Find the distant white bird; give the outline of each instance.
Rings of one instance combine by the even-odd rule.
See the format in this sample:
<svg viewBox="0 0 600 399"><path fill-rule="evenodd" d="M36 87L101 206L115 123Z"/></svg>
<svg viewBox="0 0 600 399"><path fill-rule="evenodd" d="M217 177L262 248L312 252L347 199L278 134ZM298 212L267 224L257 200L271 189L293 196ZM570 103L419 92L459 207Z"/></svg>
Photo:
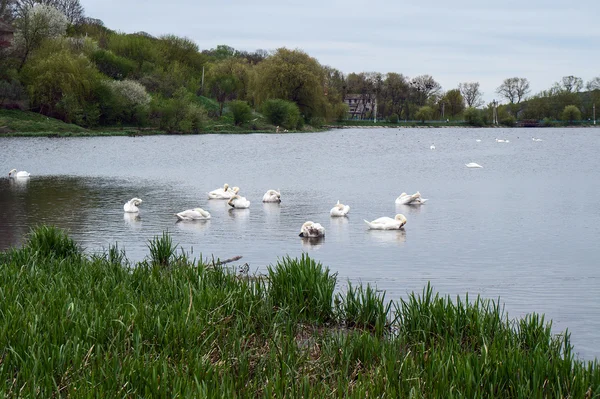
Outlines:
<svg viewBox="0 0 600 399"><path fill-rule="evenodd" d="M510 141L506 139L499 139L497 138L495 139L497 143L509 143Z"/></svg>
<svg viewBox="0 0 600 399"><path fill-rule="evenodd" d="M476 142L481 142L481 139L476 139Z"/></svg>
<svg viewBox="0 0 600 399"><path fill-rule="evenodd" d="M541 140L543 139L537 138L532 137L532 141L536 142L540 142L544 140Z"/></svg>
<svg viewBox="0 0 600 399"><path fill-rule="evenodd" d="M323 226L318 223L315 223L311 221L307 221L302 225L301 230L299 236L305 238L310 238L325 237L325 230Z"/></svg>
<svg viewBox="0 0 600 399"><path fill-rule="evenodd" d="M123 207L125 213L138 213L139 211L138 206L143 202L141 199L137 198L132 198L132 199L125 203Z"/></svg>
<svg viewBox="0 0 600 399"><path fill-rule="evenodd" d="M237 187L230 188L228 184L226 183L223 188L220 188L212 191L208 193L208 199L229 199L233 196L237 194L239 192L239 188Z"/></svg>
<svg viewBox="0 0 600 399"><path fill-rule="evenodd" d="M431 150L435 150L436 148L434 144L433 143L430 147Z"/></svg>
<svg viewBox="0 0 600 399"><path fill-rule="evenodd" d="M386 217L382 217L374 220L370 222L366 220L364 220L369 227L369 229L378 230L395 230L402 229L404 225L405 225L407 221L406 217L402 214L397 214L394 218Z"/></svg>
<svg viewBox="0 0 600 399"><path fill-rule="evenodd" d="M465 164L466 167L471 168L483 168L482 166L474 162L469 163Z"/></svg>
<svg viewBox="0 0 600 399"><path fill-rule="evenodd" d="M249 208L250 204L250 200L249 202L245 197L242 197L238 195L234 195L228 202L228 205L236 209L244 209Z"/></svg>
<svg viewBox="0 0 600 399"><path fill-rule="evenodd" d="M415 194L409 195L405 192L401 193L399 197L395 200L395 204L400 205L419 205L424 203L429 200L427 199L422 198L421 194L417 191Z"/></svg>
<svg viewBox="0 0 600 399"><path fill-rule="evenodd" d="M338 200L336 205L330 210L330 215L334 217L339 217L346 216L351 208L347 205L341 204Z"/></svg>
<svg viewBox="0 0 600 399"><path fill-rule="evenodd" d="M277 203L281 202L281 196L280 191L279 191L271 189L264 194L262 202L273 203Z"/></svg>
<svg viewBox="0 0 600 399"><path fill-rule="evenodd" d="M17 169L12 169L9 173L9 178L11 177L15 177L19 178L28 177L30 176L30 173L25 171L18 171L17 173Z"/></svg>
<svg viewBox="0 0 600 399"><path fill-rule="evenodd" d="M201 208L194 208L190 209L174 214L178 219L183 221L200 220L207 220L211 218L210 212L204 210Z"/></svg>

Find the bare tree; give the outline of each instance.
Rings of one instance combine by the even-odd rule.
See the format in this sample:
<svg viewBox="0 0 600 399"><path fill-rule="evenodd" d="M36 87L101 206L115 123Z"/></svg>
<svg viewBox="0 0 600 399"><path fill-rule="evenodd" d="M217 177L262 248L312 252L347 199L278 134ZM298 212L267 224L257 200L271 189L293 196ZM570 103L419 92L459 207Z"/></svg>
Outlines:
<svg viewBox="0 0 600 399"><path fill-rule="evenodd" d="M480 90L480 86L479 82L467 82L463 83L459 83L458 88L464 99L468 107L478 107L484 104L482 97L482 93Z"/></svg>
<svg viewBox="0 0 600 399"><path fill-rule="evenodd" d="M586 86L587 90L592 91L596 90L600 90L600 76L594 78L588 82L587 82Z"/></svg>
<svg viewBox="0 0 600 399"><path fill-rule="evenodd" d="M496 90L497 93L508 100L511 103L520 103L530 91L530 82L525 78L514 77L503 80L503 82Z"/></svg>
<svg viewBox="0 0 600 399"><path fill-rule="evenodd" d="M37 4L40 4L54 7L60 11L66 16L67 20L70 24L78 24L84 22L85 18L84 9L79 0L7 0L15 2L14 3L13 11L16 17L23 17L28 9Z"/></svg>
<svg viewBox="0 0 600 399"><path fill-rule="evenodd" d="M555 83L554 87L558 93L575 93L580 92L583 87L583 81L581 78L570 75L571 76L564 76L560 81Z"/></svg>
<svg viewBox="0 0 600 399"><path fill-rule="evenodd" d="M441 90L441 85L433 79L433 77L429 75L421 75L411 79L410 86L413 90L415 98L416 105L424 105L430 96L437 95Z"/></svg>

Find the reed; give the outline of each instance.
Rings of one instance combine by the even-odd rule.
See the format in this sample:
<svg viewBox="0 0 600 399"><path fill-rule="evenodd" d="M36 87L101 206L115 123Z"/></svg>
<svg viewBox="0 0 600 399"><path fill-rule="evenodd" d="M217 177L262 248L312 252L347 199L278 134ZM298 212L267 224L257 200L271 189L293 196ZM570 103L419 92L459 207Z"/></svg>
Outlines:
<svg viewBox="0 0 600 399"><path fill-rule="evenodd" d="M298 259L286 257L269 268L269 280L238 277L231 269L193 260L166 250L170 268L151 260L131 265L116 245L100 256L73 255L68 251L53 252L43 258L28 244L0 253L0 395L7 397L306 397L388 397L437 398L480 397L509 398L600 398L600 368L597 361L583 362L574 357L568 333L554 335L542 316L534 315L511 321L495 301L442 298L428 285L421 294L412 294L405 300L386 302L383 294L370 287L350 287L332 304L336 275L306 255Z"/></svg>
<svg viewBox="0 0 600 399"><path fill-rule="evenodd" d="M172 264L175 259L176 252L178 244L174 245L171 237L167 232L163 232L161 237L155 236L153 239L148 241L148 246L150 253L150 260L153 264L166 267Z"/></svg>

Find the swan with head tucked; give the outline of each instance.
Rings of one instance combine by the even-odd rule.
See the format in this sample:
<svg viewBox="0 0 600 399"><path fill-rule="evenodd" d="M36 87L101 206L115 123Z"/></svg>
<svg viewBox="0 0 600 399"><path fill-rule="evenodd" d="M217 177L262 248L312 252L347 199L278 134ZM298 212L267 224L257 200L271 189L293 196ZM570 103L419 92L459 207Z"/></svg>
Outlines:
<svg viewBox="0 0 600 399"><path fill-rule="evenodd" d="M277 203L281 202L281 196L280 191L279 191L271 189L264 194L262 201L266 203Z"/></svg>
<svg viewBox="0 0 600 399"><path fill-rule="evenodd" d="M316 238L325 236L325 229L321 224L312 222L313 221L307 221L302 225L301 230L299 236L305 238Z"/></svg>
<svg viewBox="0 0 600 399"><path fill-rule="evenodd" d="M208 193L208 199L229 199L233 196L237 194L239 191L239 187L235 187L231 188L227 183L225 183L223 188L220 188L212 191Z"/></svg>
<svg viewBox="0 0 600 399"><path fill-rule="evenodd" d="M423 199L419 191L418 190L415 194L409 195L403 192L400 195L395 201L396 206L397 205L420 205L425 203L429 199Z"/></svg>
<svg viewBox="0 0 600 399"><path fill-rule="evenodd" d="M348 213L350 209L351 208L347 205L341 204L339 200L338 200L336 205L330 210L330 215L334 217L340 217L347 216Z"/></svg>
<svg viewBox="0 0 600 399"><path fill-rule="evenodd" d="M250 200L249 202L245 197L242 197L236 194L229 199L228 204L230 206L235 209L244 209L249 208L250 204Z"/></svg>
<svg viewBox="0 0 600 399"><path fill-rule="evenodd" d="M470 162L470 163L465 164L466 167L471 168L483 168L482 166L474 162Z"/></svg>
<svg viewBox="0 0 600 399"><path fill-rule="evenodd" d="M532 141L536 142L540 142L544 140L541 140L543 139L537 138L532 137Z"/></svg>
<svg viewBox="0 0 600 399"><path fill-rule="evenodd" d="M124 212L129 213L138 213L139 211L138 206L143 202L141 199L137 198L132 198L132 199L125 203L123 207L124 208Z"/></svg>
<svg viewBox="0 0 600 399"><path fill-rule="evenodd" d="M430 147L431 150L435 150L436 148L434 144L433 143Z"/></svg>
<svg viewBox="0 0 600 399"><path fill-rule="evenodd" d="M397 214L394 218L386 217L382 217L374 220L370 222L366 220L364 220L369 227L369 229L376 230L398 230L403 228L407 221L406 217L402 214Z"/></svg>
<svg viewBox="0 0 600 399"><path fill-rule="evenodd" d="M201 208L193 208L180 212L174 215L181 221L202 220L207 220L211 218L210 212L204 210Z"/></svg>
<svg viewBox="0 0 600 399"><path fill-rule="evenodd" d="M30 173L25 171L18 171L17 173L17 169L11 169L13 170L9 171L9 178L11 177L15 177L19 178L24 177L29 177L30 175Z"/></svg>

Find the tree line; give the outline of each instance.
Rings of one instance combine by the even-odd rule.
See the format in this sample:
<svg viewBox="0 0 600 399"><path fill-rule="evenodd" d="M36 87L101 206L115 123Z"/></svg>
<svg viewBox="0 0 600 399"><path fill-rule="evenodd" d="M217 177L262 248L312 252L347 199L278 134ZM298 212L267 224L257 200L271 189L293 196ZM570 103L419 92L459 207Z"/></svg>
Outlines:
<svg viewBox="0 0 600 399"><path fill-rule="evenodd" d="M411 78L399 73L366 72L345 74L334 68L322 64L301 50L278 49L274 51L258 50L254 52L240 51L225 45L201 51L191 39L172 35L156 37L144 32L125 34L110 30L99 20L86 17L79 0L0 0L0 18L14 25L15 31L11 47L0 48L0 107L18 107L87 127L120 125L153 126L169 131L189 132L202 130L207 121L231 117L235 124L251 124L255 111L261 112L272 123L292 130L301 128L307 122L315 127L334 120L379 118L391 121L440 119L465 120L473 125L490 123L494 104L484 104L479 82L465 82L446 92L430 74ZM507 125L518 119L564 119L567 107L571 106L570 120L592 117L593 105L600 97L600 76L584 85L580 78L571 76L563 78L548 90L530 97L530 84L526 78L508 78L497 88L497 94L507 102L498 107L499 119ZM344 100L350 93L361 103L376 102L377 108L356 107L351 115Z"/></svg>

